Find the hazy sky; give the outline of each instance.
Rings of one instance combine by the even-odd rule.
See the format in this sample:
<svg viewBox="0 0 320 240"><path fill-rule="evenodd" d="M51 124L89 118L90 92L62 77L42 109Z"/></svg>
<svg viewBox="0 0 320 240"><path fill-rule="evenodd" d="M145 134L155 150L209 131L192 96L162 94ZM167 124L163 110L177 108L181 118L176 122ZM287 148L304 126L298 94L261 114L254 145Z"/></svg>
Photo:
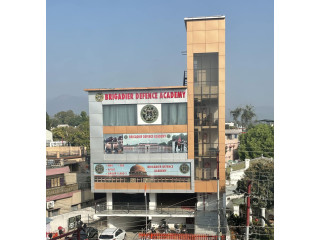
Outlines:
<svg viewBox="0 0 320 240"><path fill-rule="evenodd" d="M153 86L182 85L183 72L186 68L186 55L182 55L181 51L186 51L186 31L183 18L189 17L225 15L226 19L226 116L229 110L239 105L250 104L259 107L273 107L273 68L274 46L273 41L274 35L273 31L274 19L272 0L266 0L192 1L188 0L174 1L153 1L141 0L137 1L79 0L47 0L47 99L52 99L61 95L86 96L85 88L146 87Z"/></svg>

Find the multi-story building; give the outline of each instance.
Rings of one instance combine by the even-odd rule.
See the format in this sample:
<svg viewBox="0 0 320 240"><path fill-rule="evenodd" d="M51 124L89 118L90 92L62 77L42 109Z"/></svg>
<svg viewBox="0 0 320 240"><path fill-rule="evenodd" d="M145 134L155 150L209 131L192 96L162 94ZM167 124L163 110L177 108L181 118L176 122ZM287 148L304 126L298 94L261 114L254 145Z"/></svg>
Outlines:
<svg viewBox="0 0 320 240"><path fill-rule="evenodd" d="M94 195L90 189L90 182L89 163L86 158L87 154L85 148L81 147L76 147L66 146L64 147L47 147L46 150L46 216L51 218L50 224L53 230L58 226L61 226L68 230L68 221L69 220L59 216L73 211L76 216L76 211L81 209L94 201Z"/></svg>
<svg viewBox="0 0 320 240"><path fill-rule="evenodd" d="M136 217L142 220L147 216L152 225L158 225L161 219L166 219L169 224L179 223L188 225L189 232L202 233L215 233L220 230L225 233L225 203L224 199L225 189L225 16L184 18L187 35L187 70L184 74L183 86L149 87L145 88L85 89L88 93L90 126L91 172L91 188L94 193L106 193L106 202L98 206L96 210L99 217L107 217L110 225L125 227L130 223L136 222ZM144 194L146 192L146 207ZM218 208L220 213L218 218Z"/></svg>
<svg viewBox="0 0 320 240"><path fill-rule="evenodd" d="M235 160L240 159L236 150L238 149L239 145L239 136L242 132L242 130L240 129L226 129L225 132L225 152L226 150L225 159L226 163L228 162L232 163Z"/></svg>

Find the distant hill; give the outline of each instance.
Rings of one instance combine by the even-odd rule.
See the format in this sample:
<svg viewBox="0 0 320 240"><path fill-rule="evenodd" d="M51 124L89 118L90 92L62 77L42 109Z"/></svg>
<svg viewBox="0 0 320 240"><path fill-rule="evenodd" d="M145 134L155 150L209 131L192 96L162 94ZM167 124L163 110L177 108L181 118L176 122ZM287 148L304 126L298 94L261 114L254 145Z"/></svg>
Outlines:
<svg viewBox="0 0 320 240"><path fill-rule="evenodd" d="M266 119L270 120L274 120L274 107L272 106L259 106L255 107L255 110L257 117L258 120Z"/></svg>
<svg viewBox="0 0 320 240"><path fill-rule="evenodd" d="M72 111L76 114L80 114L82 110L83 111L86 111L88 114L88 96L75 96L65 95L61 95L57 97L52 99L47 99L46 106L46 110L50 117L57 113L61 111L74 110Z"/></svg>

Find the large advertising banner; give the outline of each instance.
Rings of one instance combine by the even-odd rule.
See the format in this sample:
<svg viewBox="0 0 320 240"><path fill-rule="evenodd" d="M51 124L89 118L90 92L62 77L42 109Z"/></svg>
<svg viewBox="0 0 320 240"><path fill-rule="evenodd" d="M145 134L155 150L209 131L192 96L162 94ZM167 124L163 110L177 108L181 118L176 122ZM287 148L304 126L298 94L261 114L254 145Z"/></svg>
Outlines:
<svg viewBox="0 0 320 240"><path fill-rule="evenodd" d="M160 177L173 177L171 178L180 177L191 177L191 167L190 163L141 163L137 164L133 163L111 163L113 164L107 163L98 163L94 165L94 176L117 177L132 177L136 178L137 177L141 178Z"/></svg>
<svg viewBox="0 0 320 240"><path fill-rule="evenodd" d="M145 153L187 153L188 150L187 145L187 133L155 133L151 134L104 134L104 150L105 154L109 154L136 153L140 154Z"/></svg>

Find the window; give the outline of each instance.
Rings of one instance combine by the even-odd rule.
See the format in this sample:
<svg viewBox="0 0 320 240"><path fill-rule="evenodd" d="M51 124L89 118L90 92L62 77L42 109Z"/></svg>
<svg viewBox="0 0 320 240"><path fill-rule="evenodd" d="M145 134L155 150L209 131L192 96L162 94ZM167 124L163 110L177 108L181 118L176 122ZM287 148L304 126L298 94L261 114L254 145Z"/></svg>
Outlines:
<svg viewBox="0 0 320 240"><path fill-rule="evenodd" d="M55 175L57 176L47 178L46 181L46 187L47 189L57 187L63 186L65 185L64 178L62 175Z"/></svg>
<svg viewBox="0 0 320 240"><path fill-rule="evenodd" d="M120 105L103 105L103 126L137 126L137 104L128 104L124 105L118 104ZM162 104L161 109L162 125L182 125L187 124L187 103L171 103L169 104Z"/></svg>
<svg viewBox="0 0 320 240"><path fill-rule="evenodd" d="M180 125L187 124L187 104L185 103L176 103L170 104L172 103L168 104L162 104L162 125Z"/></svg>
<svg viewBox="0 0 320 240"><path fill-rule="evenodd" d="M59 215L59 213L60 209L53 209L55 210L48 211L48 213L49 217L53 217Z"/></svg>
<svg viewBox="0 0 320 240"><path fill-rule="evenodd" d="M237 139L238 135L236 134L235 133L234 138Z"/></svg>
<svg viewBox="0 0 320 240"><path fill-rule="evenodd" d="M122 230L119 229L116 233L115 235L116 237L123 232L122 231Z"/></svg>
<svg viewBox="0 0 320 240"><path fill-rule="evenodd" d="M51 187L56 187L60 186L60 178L55 178L51 179Z"/></svg>
<svg viewBox="0 0 320 240"><path fill-rule="evenodd" d="M104 105L103 108L103 125L106 126L132 126L137 125L137 105L133 104L127 104L125 105Z"/></svg>
<svg viewBox="0 0 320 240"><path fill-rule="evenodd" d="M77 211L78 209L78 204L74 205L71 206L71 211Z"/></svg>

